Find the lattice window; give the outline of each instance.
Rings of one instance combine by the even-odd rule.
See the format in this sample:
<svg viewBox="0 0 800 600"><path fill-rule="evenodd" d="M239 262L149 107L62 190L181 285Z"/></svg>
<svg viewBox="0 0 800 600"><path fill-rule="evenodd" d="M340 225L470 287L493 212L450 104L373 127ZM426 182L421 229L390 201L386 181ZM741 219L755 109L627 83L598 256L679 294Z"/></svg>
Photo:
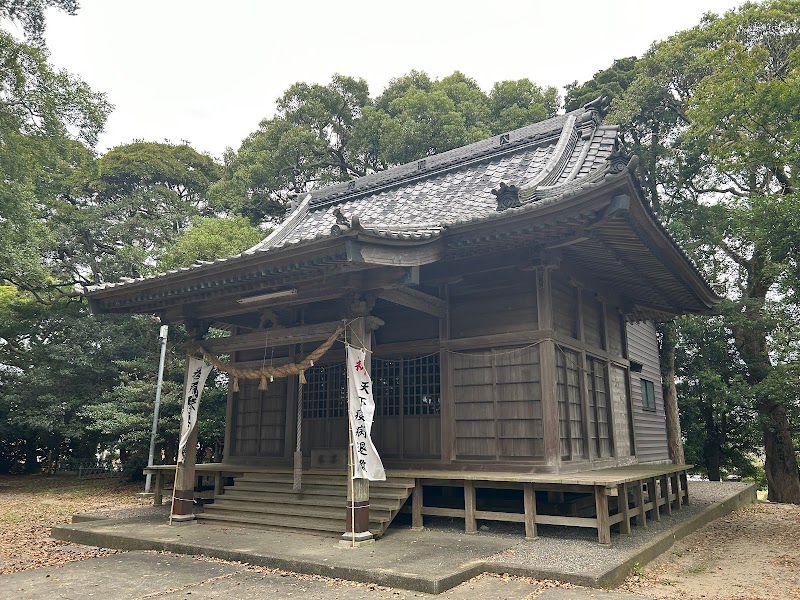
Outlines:
<svg viewBox="0 0 800 600"><path fill-rule="evenodd" d="M583 435L583 428L584 418L580 392L578 354L572 351L559 349L556 354L557 366L557 391L559 414L561 455L563 459L568 460L586 457L586 451Z"/></svg>
<svg viewBox="0 0 800 600"><path fill-rule="evenodd" d="M311 419L316 418L323 418L342 417L346 415L347 397L346 377L345 366L341 364L328 364L326 365L318 365L305 372L306 383L303 387L303 417Z"/></svg>
<svg viewBox="0 0 800 600"><path fill-rule="evenodd" d="M376 404L376 416L420 415L439 414L441 397L439 355L432 355L418 358L373 359L371 365L371 375L373 382L373 392ZM303 417L311 419L345 417L347 413L347 385L345 364L332 365L318 365L306 371L306 384L303 388Z"/></svg>
<svg viewBox="0 0 800 600"><path fill-rule="evenodd" d="M608 385L606 369L606 363L598 359L587 357L587 384L589 395L589 409L593 419L593 437L595 441L595 449L599 457L607 457L612 456L613 444L611 429L610 404L608 400Z"/></svg>
<svg viewBox="0 0 800 600"><path fill-rule="evenodd" d="M402 373L403 363L402 359L391 360L373 359L371 375L373 383L373 392L376 405L376 416L399 416L401 412L402 384Z"/></svg>
<svg viewBox="0 0 800 600"><path fill-rule="evenodd" d="M427 356L403 360L403 403L404 415L416 415L439 414L441 397L440 390L440 375L439 354L435 354Z"/></svg>

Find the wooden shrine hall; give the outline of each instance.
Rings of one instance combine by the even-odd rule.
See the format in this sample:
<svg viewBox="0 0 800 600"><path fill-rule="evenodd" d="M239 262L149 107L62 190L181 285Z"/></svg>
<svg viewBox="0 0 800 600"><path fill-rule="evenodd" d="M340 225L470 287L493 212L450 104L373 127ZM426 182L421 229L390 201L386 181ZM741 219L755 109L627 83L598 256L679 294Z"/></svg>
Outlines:
<svg viewBox="0 0 800 600"><path fill-rule="evenodd" d="M609 543L611 525L624 532L688 503L686 465L669 464L655 322L686 313L709 314L719 299L646 204L635 171L637 160L619 152L617 127L603 125L600 101L576 111L415 162L314 191L296 199L286 219L262 242L239 255L150 277L97 286L88 293L94 313L153 313L169 324L184 323L197 342L195 350L228 363L238 373L261 370L262 376L232 378L228 398L224 457L219 463L195 465L191 451L176 475L174 514L193 517L192 493L198 475L214 476L213 502L196 516L201 522L325 533L381 536L399 511L411 511L413 527L422 527L426 516L463 517L467 533L476 532L476 518L524 523L527 537L535 537L539 524L597 528L600 543ZM386 482L347 481L348 434L343 337L368 349L376 408L372 437L387 470ZM159 504L164 474L175 471L175 465L154 467ZM263 374L284 364L303 372L267 379ZM306 359L333 337L333 343L314 362ZM229 332L226 337L204 338L211 326Z"/></svg>

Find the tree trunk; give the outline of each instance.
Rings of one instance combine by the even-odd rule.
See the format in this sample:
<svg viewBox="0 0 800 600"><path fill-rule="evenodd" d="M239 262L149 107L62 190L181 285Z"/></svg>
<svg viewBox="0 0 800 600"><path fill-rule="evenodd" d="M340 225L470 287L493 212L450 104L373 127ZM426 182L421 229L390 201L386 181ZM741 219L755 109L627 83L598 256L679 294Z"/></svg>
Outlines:
<svg viewBox="0 0 800 600"><path fill-rule="evenodd" d="M667 435L669 459L675 464L685 464L685 458L682 440L675 379L675 350L677 342L677 330L675 321L661 324L662 335L660 348L661 362L664 372L664 401Z"/></svg>
<svg viewBox="0 0 800 600"><path fill-rule="evenodd" d="M704 449L706 462L707 473L709 481L721 481L721 459L722 453L718 430L714 421L713 408L710 402L702 402L704 409L707 434L706 441Z"/></svg>
<svg viewBox="0 0 800 600"><path fill-rule="evenodd" d="M778 403L766 402L759 406L759 412L764 426L764 443L766 455L765 469L768 485L768 501L776 502L800 504L800 475L796 455L794 451L790 425L785 407Z"/></svg>
<svg viewBox="0 0 800 600"><path fill-rule="evenodd" d="M760 401L757 407L761 421L765 451L765 469L768 485L768 501L800 504L800 471L793 445L792 432L785 405L768 398ZM748 369L748 383L755 386L765 380L772 367L769 355L766 330L758 327L766 291L750 295L750 303L745 305L744 315L749 326L734 327L734 335L742 357Z"/></svg>

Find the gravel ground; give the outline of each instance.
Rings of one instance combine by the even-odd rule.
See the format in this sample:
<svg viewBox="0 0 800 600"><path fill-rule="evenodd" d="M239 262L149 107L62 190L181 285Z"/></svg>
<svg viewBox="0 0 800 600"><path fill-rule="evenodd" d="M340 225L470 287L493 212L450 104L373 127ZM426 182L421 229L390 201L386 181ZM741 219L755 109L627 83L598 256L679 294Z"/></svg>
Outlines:
<svg viewBox="0 0 800 600"><path fill-rule="evenodd" d="M620 562L622 558L647 544L677 525L692 518L715 502L732 495L746 488L747 484L724 482L690 482L690 504L679 511L674 511L671 517L663 516L660 522L649 520L647 529L633 526L631 536L612 532L612 544L611 548L599 546L595 530L581 528L545 526L539 528L539 538L531 541L525 541L491 558L495 562L514 565L539 564L559 572L572 573L603 572ZM500 528L489 525L492 534L498 534Z"/></svg>

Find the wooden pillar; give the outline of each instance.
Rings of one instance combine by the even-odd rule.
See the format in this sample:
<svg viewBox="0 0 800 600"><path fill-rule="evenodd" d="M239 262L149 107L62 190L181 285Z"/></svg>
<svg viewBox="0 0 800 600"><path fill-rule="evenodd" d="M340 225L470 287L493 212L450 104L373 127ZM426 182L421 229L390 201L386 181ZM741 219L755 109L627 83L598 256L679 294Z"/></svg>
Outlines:
<svg viewBox="0 0 800 600"><path fill-rule="evenodd" d="M672 506L670 488L669 482L671 477L665 474L660 477L660 482L661 494L664 498L664 503L665 511L668 516L671 516L672 512Z"/></svg>
<svg viewBox="0 0 800 600"><path fill-rule="evenodd" d="M352 479L348 485L347 494L346 527L341 542L345 545L372 543L374 539L372 534L369 530L369 479ZM367 326L366 318L362 315L352 320L348 326L347 341L354 345L363 346L366 351L365 368L371 377L371 329ZM348 448L349 461L353 461L352 448ZM348 468L348 480L351 476L350 469ZM350 423L348 418L346 427L350 428Z"/></svg>
<svg viewBox="0 0 800 600"><path fill-rule="evenodd" d="M646 529L647 525L646 519L647 519L645 504L643 484L643 480L634 481L634 493L636 506L638 510L638 513L636 517L636 524Z"/></svg>
<svg viewBox="0 0 800 600"><path fill-rule="evenodd" d="M191 430L187 443L184 460L177 465L173 489L173 504L171 512L170 522L182 522L194 520L193 506L194 502L194 490L196 483L196 458L197 436L199 428L196 423L199 418L199 410L195 417L195 425ZM189 370L189 362L188 360L185 374L183 392L182 396L185 402L190 375Z"/></svg>
<svg viewBox="0 0 800 600"><path fill-rule="evenodd" d="M472 480L464 480L464 487L465 519L465 534L475 534L477 531L475 515L475 508L476 500L474 484Z"/></svg>
<svg viewBox="0 0 800 600"><path fill-rule="evenodd" d="M598 535L598 542L603 545L611 545L609 517L608 498L605 485L595 485L594 490L596 509L596 516Z"/></svg>
<svg viewBox="0 0 800 600"><path fill-rule="evenodd" d="M423 500L423 487L420 479L415 479L415 486L412 495L412 530L423 530L423 518L422 514Z"/></svg>
<svg viewBox="0 0 800 600"><path fill-rule="evenodd" d="M687 470L682 470L679 475L679 490L682 494L682 503L687 505L689 504L688 481Z"/></svg>
<svg viewBox="0 0 800 600"><path fill-rule="evenodd" d="M630 519L631 517L629 507L628 496L629 492L628 483L623 483L618 486L618 509L622 519L620 522L620 532L624 534L631 534L631 529Z"/></svg>
<svg viewBox="0 0 800 600"><path fill-rule="evenodd" d="M679 476L677 472L669 476L671 483L672 488L675 494L675 509L680 511L682 502L681 501L681 488Z"/></svg>
<svg viewBox="0 0 800 600"><path fill-rule="evenodd" d="M658 496L656 488L656 478L654 477L649 478L647 483L649 499L651 500L653 505L652 510L652 516L655 521L660 521L660 512L659 505Z"/></svg>
<svg viewBox="0 0 800 600"><path fill-rule="evenodd" d="M536 500L535 490L531 482L527 482L523 483L524 497L525 531L526 539L530 540L537 537L537 526L536 521L537 517Z"/></svg>
<svg viewBox="0 0 800 600"><path fill-rule="evenodd" d="M441 350L439 354L440 366L440 388L441 398L440 421L441 449L441 461L448 464L455 459L455 430L454 389L452 375L452 366L451 353L444 348L445 342L450 339L450 284L445 283L440 286L440 296L446 303L447 310L445 316L439 319L439 341Z"/></svg>
<svg viewBox="0 0 800 600"><path fill-rule="evenodd" d="M539 344L540 362L540 382L542 397L542 412L544 436L544 457L547 465L554 467L557 471L561 463L560 434L557 391L556 364L556 347L553 339L545 339ZM554 324L552 304L551 273L552 266L543 266L536 269L537 291L538 325L539 329L554 332Z"/></svg>

